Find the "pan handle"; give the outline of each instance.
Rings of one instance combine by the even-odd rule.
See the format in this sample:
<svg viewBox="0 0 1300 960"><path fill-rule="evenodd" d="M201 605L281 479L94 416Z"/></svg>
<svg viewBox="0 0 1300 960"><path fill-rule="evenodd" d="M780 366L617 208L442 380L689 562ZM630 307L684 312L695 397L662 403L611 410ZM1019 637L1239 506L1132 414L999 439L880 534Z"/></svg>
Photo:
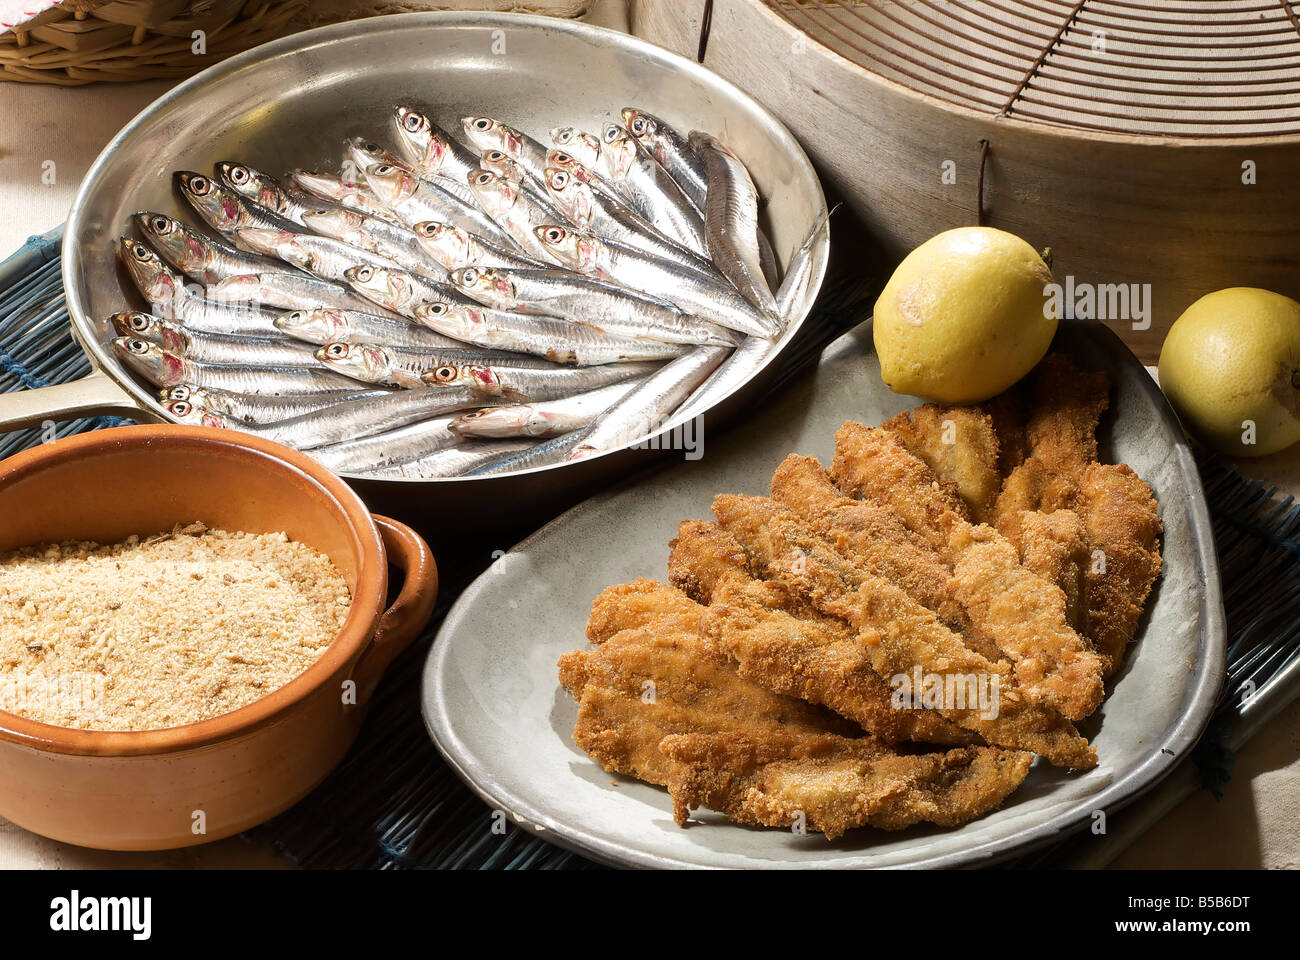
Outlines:
<svg viewBox="0 0 1300 960"><path fill-rule="evenodd" d="M125 390L104 373L96 372L81 379L67 383L0 394L0 432L38 425L45 421L56 421L108 414L124 415L139 419L145 412Z"/></svg>

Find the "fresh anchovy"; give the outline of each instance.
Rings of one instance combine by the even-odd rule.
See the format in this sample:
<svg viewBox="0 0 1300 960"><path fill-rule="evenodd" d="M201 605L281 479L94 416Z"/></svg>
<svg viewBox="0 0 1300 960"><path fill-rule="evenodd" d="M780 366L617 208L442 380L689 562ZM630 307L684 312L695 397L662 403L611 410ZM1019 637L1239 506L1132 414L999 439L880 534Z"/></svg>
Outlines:
<svg viewBox="0 0 1300 960"><path fill-rule="evenodd" d="M794 308L807 286L812 273L813 263L812 251L817 237L827 225L831 215L838 209L838 205L819 216L805 239L792 257L784 279L775 296L779 318L785 327L792 321Z"/></svg>
<svg viewBox="0 0 1300 960"><path fill-rule="evenodd" d="M730 349L718 347L700 347L662 367L604 412L587 437L575 447L570 457L575 460L623 447L659 430L667 424L672 415L689 396L728 355Z"/></svg>
<svg viewBox="0 0 1300 960"><path fill-rule="evenodd" d="M638 381L629 381L554 400L486 408L461 415L452 420L449 429L452 433L464 436L496 438L515 437L555 437L582 429L595 421L601 413L632 390Z"/></svg>
<svg viewBox="0 0 1300 960"><path fill-rule="evenodd" d="M262 275L253 274L229 277L209 287L207 293L212 300L255 303L281 308L364 310L370 306L370 302L344 286L309 275L270 274Z"/></svg>
<svg viewBox="0 0 1300 960"><path fill-rule="evenodd" d="M256 253L266 254L270 251L250 246L239 235L242 230L247 229L299 232L303 230L302 226L254 204L208 177L191 171L177 171L175 178L183 194L200 216L214 229L233 240L235 244Z"/></svg>
<svg viewBox="0 0 1300 960"><path fill-rule="evenodd" d="M278 333L273 322L276 312L249 305L226 303L206 299L185 284L183 278L168 269L154 252L137 241L122 237L119 241L120 257L133 281L155 315L165 319L178 321L190 329L201 332L240 336L276 337Z"/></svg>
<svg viewBox="0 0 1300 960"><path fill-rule="evenodd" d="M551 368L553 364L503 353L463 348L449 348L432 351L403 349L372 344L355 344L337 342L320 346L314 356L327 367L361 382L417 388L425 383L423 376L429 371L448 366L475 365L506 363L512 367Z"/></svg>
<svg viewBox="0 0 1300 960"><path fill-rule="evenodd" d="M169 354L157 345L136 338L118 337L111 341L115 354L134 370L158 388L187 384L197 387L264 396L292 396L333 391L349 387L354 392L362 388L356 381L329 370L318 368L257 367L199 363Z"/></svg>
<svg viewBox="0 0 1300 960"><path fill-rule="evenodd" d="M414 225L413 229L423 250L440 264L447 272L469 266L489 267L540 268L546 264L505 248L453 225L432 221L423 221Z"/></svg>
<svg viewBox="0 0 1300 960"><path fill-rule="evenodd" d="M524 367L513 361L510 365L501 364L487 365L482 364L446 365L430 370L423 375L423 381L433 386L471 385L483 395L521 402L551 400L646 376L662 364L638 362L582 368L537 369Z"/></svg>
<svg viewBox="0 0 1300 960"><path fill-rule="evenodd" d="M414 308L415 319L430 329L460 341L485 348L535 355L559 363L587 366L636 360L666 359L680 354L684 348L660 342L613 336L583 325L557 318L506 312L476 305L455 305L439 303L423 303Z"/></svg>
<svg viewBox="0 0 1300 960"><path fill-rule="evenodd" d="M551 141L554 147L572 156L585 167L594 171L599 164L601 149L601 139L594 134L579 130L575 127L557 127L550 131ZM548 165L552 165L548 158Z"/></svg>
<svg viewBox="0 0 1300 960"><path fill-rule="evenodd" d="M438 175L460 182L465 182L469 175L478 169L478 159L475 154L423 114L409 107L397 106L394 112L394 123L398 136L399 148L412 169L422 176Z"/></svg>
<svg viewBox="0 0 1300 960"><path fill-rule="evenodd" d="M374 389L358 392L351 388L296 397L266 397L193 387L186 383L160 391L160 398L180 420L191 415L174 410L171 405L184 402L192 406L239 419L249 423L269 423L288 419L319 411L344 400L379 397L387 395L391 391Z"/></svg>
<svg viewBox="0 0 1300 960"><path fill-rule="evenodd" d="M136 227L162 257L178 270L199 283L210 284L231 276L253 273L300 273L297 269L275 258L245 252L192 229L172 218L156 212L139 212L132 217Z"/></svg>
<svg viewBox="0 0 1300 960"><path fill-rule="evenodd" d="M617 124L608 124L602 137L601 163L608 180L618 188L634 211L666 236L702 256L708 255L704 217L689 198L639 141Z"/></svg>
<svg viewBox="0 0 1300 960"><path fill-rule="evenodd" d="M347 270L358 265L369 265L377 267L398 267L396 261L349 245L333 238L309 234L248 228L239 230L238 236L247 245L262 252L273 255L322 279L341 283Z"/></svg>
<svg viewBox="0 0 1300 960"><path fill-rule="evenodd" d="M367 181L376 194L393 212L401 222L409 226L429 220L451 224L511 249L515 247L514 241L485 212L462 199L434 182L421 179L408 169L394 164L375 164L367 170Z"/></svg>
<svg viewBox="0 0 1300 960"><path fill-rule="evenodd" d="M545 182L549 194L571 223L581 230L620 241L643 250L649 254L706 272L714 269L712 265L692 251L666 237L623 203L604 191L574 175L571 169L547 168Z"/></svg>
<svg viewBox="0 0 1300 960"><path fill-rule="evenodd" d="M780 348L775 340L757 337L749 337L682 403L680 408L671 416L671 422L680 423L704 413L743 384Z"/></svg>
<svg viewBox="0 0 1300 960"><path fill-rule="evenodd" d="M286 219L305 226L303 214L311 210L321 209L326 202L303 191L295 186L289 186L269 175L241 163L222 161L215 166L222 183L259 207L270 211Z"/></svg>
<svg viewBox="0 0 1300 960"><path fill-rule="evenodd" d="M353 268L345 272L344 277L354 290L375 304L407 318L414 318L413 308L421 302L444 302L453 303L468 302L466 298L453 286L429 280L395 269L384 269L366 265Z"/></svg>
<svg viewBox="0 0 1300 960"><path fill-rule="evenodd" d="M529 449L505 455L484 463L462 475L468 477L482 477L512 473L554 465L565 462L571 454L573 450L585 438L586 430L579 429L539 444Z"/></svg>
<svg viewBox="0 0 1300 960"><path fill-rule="evenodd" d="M480 150L499 150L517 162L530 175L540 181L546 167L547 147L526 134L494 119L482 117L465 117L461 122L467 138L473 146Z"/></svg>
<svg viewBox="0 0 1300 960"><path fill-rule="evenodd" d="M303 215L304 224L316 232L339 240L349 245L406 265L414 272L435 280L445 280L447 271L438 261L429 255L420 243L420 239L412 229L375 217L370 217L353 210L331 209L310 211Z"/></svg>
<svg viewBox="0 0 1300 960"><path fill-rule="evenodd" d="M436 451L420 459L364 472L366 476L385 479L440 479L460 476L476 467L512 453L529 449L535 445L534 441L511 440L465 441L456 446Z"/></svg>
<svg viewBox="0 0 1300 960"><path fill-rule="evenodd" d="M480 162L483 170L493 173L515 186L520 188L532 204L540 208L546 222L569 223L568 219L551 201L542 182L527 174L518 163L499 150L488 150L483 153ZM471 195L475 202L479 202L477 196L472 189L473 178L478 175L477 171L468 176L467 181L471 188Z"/></svg>
<svg viewBox="0 0 1300 960"><path fill-rule="evenodd" d="M537 229L538 238L564 266L579 273L634 289L663 291L664 298L695 315L705 317L720 325L749 335L769 337L779 333L779 325L738 294L735 289L720 278L711 280L616 241L573 232L555 224Z"/></svg>
<svg viewBox="0 0 1300 960"><path fill-rule="evenodd" d="M344 177L364 183L373 191L373 186L370 182L368 172L373 165L394 165L408 170L406 164L395 154L380 145L360 137L354 137L345 140Z"/></svg>
<svg viewBox="0 0 1300 960"><path fill-rule="evenodd" d="M643 144L654 158L667 172L701 212L706 208L708 187L707 171L704 162L697 156L689 143L673 128L657 117L634 107L626 107L620 112L629 133Z"/></svg>
<svg viewBox="0 0 1300 960"><path fill-rule="evenodd" d="M469 184L479 205L515 242L525 252L539 260L557 262L550 248L535 235L535 228L555 221L555 214L548 206L538 202L519 184L514 183L487 170L481 170L470 178Z"/></svg>
<svg viewBox="0 0 1300 960"><path fill-rule="evenodd" d="M372 343L401 348L430 350L462 347L462 342L401 319L395 320L363 312L323 309L306 311L294 311L282 314L273 321L276 328L284 334L307 343L321 345L337 342L358 343Z"/></svg>
<svg viewBox="0 0 1300 960"><path fill-rule="evenodd" d="M424 420L398 428L363 437L317 447L311 451L313 458L335 472L363 472L422 458L436 451L449 448L461 442L461 438L448 429L455 417L447 416Z"/></svg>
<svg viewBox="0 0 1300 960"><path fill-rule="evenodd" d="M689 143L704 160L709 178L706 218L709 251L714 263L746 299L770 315L777 316L776 304L759 261L758 193L744 164L722 143L703 131L692 131Z"/></svg>
<svg viewBox="0 0 1300 960"><path fill-rule="evenodd" d="M204 419L205 425L237 429L304 450L383 432L482 403L470 390L450 391L419 388L387 394L379 397L341 401L322 410L279 422L257 425L247 423L236 418L209 412Z"/></svg>
<svg viewBox="0 0 1300 960"><path fill-rule="evenodd" d="M601 281L558 270L517 270L467 268L451 272L451 279L457 288L487 306L502 310L514 310L576 321L612 335L657 340L669 343L735 345L734 335L716 325L687 315L675 306Z"/></svg>
<svg viewBox="0 0 1300 960"><path fill-rule="evenodd" d="M173 322L140 312L120 312L108 318L119 336L142 339L159 345L167 352L186 359L219 364L320 367L310 346L286 340L282 337L260 338L229 336L193 331Z"/></svg>
<svg viewBox="0 0 1300 960"><path fill-rule="evenodd" d="M290 179L305 191L322 199L334 201L346 208L361 213L366 216L395 222L395 215L362 183L345 180L332 174L323 174L312 171L296 170L290 173Z"/></svg>

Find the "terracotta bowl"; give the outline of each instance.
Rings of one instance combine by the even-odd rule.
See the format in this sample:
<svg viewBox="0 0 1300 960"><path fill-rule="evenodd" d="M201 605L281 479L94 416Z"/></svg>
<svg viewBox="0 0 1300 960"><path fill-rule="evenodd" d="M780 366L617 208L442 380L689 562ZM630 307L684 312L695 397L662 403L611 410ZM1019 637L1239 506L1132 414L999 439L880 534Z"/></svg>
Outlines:
<svg viewBox="0 0 1300 960"><path fill-rule="evenodd" d="M349 582L354 602L340 633L318 661L290 683L246 707L199 723L147 732L81 731L47 725L0 711L0 815L31 831L65 842L104 849L145 850L182 847L224 838L264 821L291 806L324 779L354 741L380 677L393 658L419 634L431 615L437 592L437 569L425 541L406 525L372 514L346 484L295 450L234 431L169 425L123 427L80 435L20 453L0 463L0 549L78 538L113 544L131 535L169 530L178 522L200 520L210 526L256 533L280 531L327 554ZM391 607L386 603L390 562L404 573L404 584Z"/></svg>

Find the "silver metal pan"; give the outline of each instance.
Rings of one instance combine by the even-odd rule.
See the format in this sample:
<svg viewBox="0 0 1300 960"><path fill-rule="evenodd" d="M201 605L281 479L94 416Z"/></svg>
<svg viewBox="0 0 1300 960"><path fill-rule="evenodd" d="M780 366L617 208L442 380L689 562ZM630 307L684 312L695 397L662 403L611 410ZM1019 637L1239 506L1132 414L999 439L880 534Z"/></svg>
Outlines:
<svg viewBox="0 0 1300 960"><path fill-rule="evenodd" d="M826 206L818 178L802 149L783 125L745 93L697 64L619 32L575 22L520 15L453 12L383 17L319 28L259 47L203 71L148 107L111 141L89 171L72 207L63 248L63 273L74 334L95 367L92 375L76 383L0 396L0 431L59 417L114 413L157 422L170 419L150 388L127 372L111 353L108 315L141 302L115 259L114 238L130 232L130 215L139 210L161 210L198 225L172 184L174 169L210 172L215 161L236 158L277 174L293 167L338 167L343 137L357 134L391 144L390 115L396 102L418 103L449 128L469 112L494 115L534 133L570 123L589 128L600 118L616 118L623 105L641 105L682 129L701 128L719 135L745 160L766 202L763 219L780 265L784 265ZM626 449L573 464L485 479L357 481L373 508L399 507L405 518L437 488L436 510L443 521L478 512L485 500L520 510L548 502L555 509L637 468L653 452ZM798 333L824 278L828 241L821 235L811 283L782 342L784 348ZM739 409L762 381L763 370L714 409Z"/></svg>

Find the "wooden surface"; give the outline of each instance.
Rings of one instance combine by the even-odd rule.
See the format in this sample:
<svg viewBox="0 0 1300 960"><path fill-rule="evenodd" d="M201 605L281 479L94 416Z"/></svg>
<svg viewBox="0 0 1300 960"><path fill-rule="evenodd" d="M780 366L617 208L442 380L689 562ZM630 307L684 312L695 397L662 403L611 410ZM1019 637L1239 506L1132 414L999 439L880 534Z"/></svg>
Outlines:
<svg viewBox="0 0 1300 960"><path fill-rule="evenodd" d="M1260 286L1300 298L1300 195L1295 178L1300 166L1300 138L1263 138L1247 143L1219 140L1193 143L1066 130L951 105L872 74L797 30L758 0L714 0L704 63L770 107L802 141L827 183L868 229L889 264L938 231L978 222L981 140L989 143L984 169L985 223L1019 234L1038 247L1051 246L1058 283L1071 274L1079 284L1151 284L1150 329L1135 329L1129 319L1111 322L1146 363L1156 359L1163 333L1191 302L1208 292L1227 286ZM704 0L632 0L632 31L693 59L697 53ZM1254 163L1255 184L1242 183L1243 162ZM944 182L947 162L955 181Z"/></svg>

